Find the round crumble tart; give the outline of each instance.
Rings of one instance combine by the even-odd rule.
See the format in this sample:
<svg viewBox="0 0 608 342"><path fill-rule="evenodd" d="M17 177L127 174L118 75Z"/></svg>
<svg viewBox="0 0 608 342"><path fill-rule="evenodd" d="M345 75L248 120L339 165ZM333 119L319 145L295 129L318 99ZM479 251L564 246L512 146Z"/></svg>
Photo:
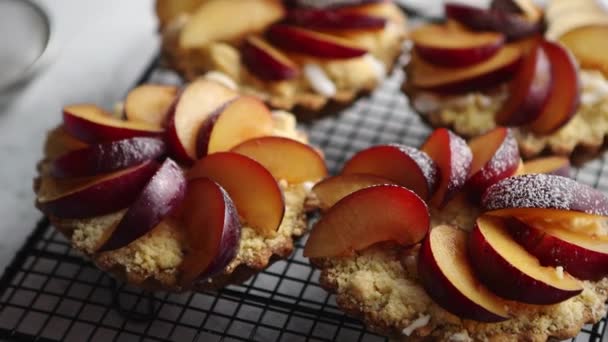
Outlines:
<svg viewBox="0 0 608 342"><path fill-rule="evenodd" d="M162 55L164 63L189 81L210 71L226 82L234 83L242 93L256 96L277 109L294 110L298 114L311 116L322 111L329 111L352 102L358 95L370 92L377 87L394 65L401 52L403 42L406 37L406 17L392 1L372 2L353 1L340 3L270 0L241 0L228 2L219 0L176 1L158 0L156 6L162 38ZM221 30L213 25L222 25Z"/></svg>
<svg viewBox="0 0 608 342"><path fill-rule="evenodd" d="M158 224L154 224L149 230L116 248L106 248L121 222L125 220L133 204L125 203L116 210L106 210L100 215L97 207L105 208L113 205L105 203L94 204L95 198L84 198L85 202L57 211L58 206L48 205L59 188L80 189L74 185L91 177L65 177L57 171L63 159L64 170L73 170L65 168L65 161L98 146L112 146L111 149L98 148L103 152L92 167L97 168L107 165L121 146L114 144L139 138L93 142L82 142L82 136L74 137L74 127L67 124L70 117L78 116L85 106L97 108L91 105L77 105L64 108L64 124L49 132L44 146L44 157L38 164L39 173L33 185L37 196L36 206L48 217L55 228L68 238L74 248L88 257L101 269L116 278L145 289L174 291L215 289L243 282L275 261L289 257L294 248L294 240L307 232L307 212L310 208L305 203L313 181L275 178L260 164L280 192L279 199L284 205L278 226L271 233L263 232L251 225L237 208L237 200L229 200L226 206L226 213L231 211L238 223L237 243L229 249L235 252L221 269L207 275L200 269L198 277L191 281L182 280L184 271L181 267L190 254L196 255L191 237L185 227L184 214L179 203L172 209L161 216ZM157 127L133 118L165 123L166 118L155 117L153 107L163 112L180 110L179 103L195 100L198 95L187 88L177 92L172 87L156 85L143 85L131 92L123 105L119 105L115 114L101 112L100 116L82 116L89 125L84 129L109 128L132 124L130 120L146 127ZM279 111L270 112L260 101L260 108L271 117L269 131L258 139L284 139L309 150L325 168L320 153L307 145L307 136L296 128L296 118L290 113ZM232 105L245 97L234 94L235 98L223 104L217 103L213 129L221 129L219 122ZM236 153L209 150L207 156L195 161L181 161L176 170L185 176L199 162L215 155ZM199 80L199 86L206 87L202 93L222 86L209 80ZM165 154L153 155L152 160L168 156L163 165L172 157L180 159L168 147ZM173 186L170 180L164 180L157 191ZM188 177L185 192L187 197L189 183L198 179ZM167 102L160 99L167 93L173 94ZM162 133L167 145L171 145L169 135ZM237 147L252 141L257 144L258 138L253 137ZM94 214L79 214L79 207ZM90 160L78 159L79 164L90 164ZM225 197L230 198L230 191L221 189ZM124 154L119 160L129 160L130 154ZM151 184L161 171L157 172L147 183ZM139 181L135 180L122 185L128 187ZM247 131L241 131L242 139L247 139ZM137 153L142 154L151 146L146 146ZM101 195L100 201L107 201L107 196ZM154 197L146 198L154 206ZM76 167L75 171L82 172L83 167ZM237 131L248 125L233 128ZM146 160L142 165L155 162ZM92 177L105 177L107 173Z"/></svg>
<svg viewBox="0 0 608 342"><path fill-rule="evenodd" d="M442 127L436 130L416 154L413 148L396 144L374 146L359 152L347 162L340 173L315 185L308 203L321 209L321 218L312 228L304 253L320 271L319 281L323 288L335 295L338 307L351 316L361 319L370 330L395 340L412 341L532 341L562 340L576 336L585 324L597 323L606 315L608 294L607 259L578 258L582 250L575 251L546 237L564 236L555 232L564 232L599 245L605 244L607 234L608 198L603 193L563 176L570 172L550 162L552 157L521 164L512 132L504 128L495 129L468 144ZM444 241L452 241L448 232L456 232L465 238L463 244L443 245L449 247L441 251L433 248L437 234L448 236ZM505 234L500 241L488 239L486 222L499 222ZM558 298L548 293L573 280L574 290ZM428 154L433 163L418 156L421 152ZM536 230L537 234L523 234L518 229L528 232ZM562 285L554 287L542 287L549 283ZM485 189L480 197L476 190ZM608 250L600 248L603 257ZM438 173L427 172L434 167ZM455 265L461 261L469 266ZM543 274L531 272L532 267Z"/></svg>
<svg viewBox="0 0 608 342"><path fill-rule="evenodd" d="M564 155L581 161L597 155L608 132L608 81L605 68L606 56L604 49L589 49L608 29L608 12L597 4L595 0L571 1L549 1L543 13L529 1L513 2L508 6L509 1L493 0L491 10L482 10L462 5L446 5L447 23L440 25L427 25L412 33L414 40L411 63L406 67L409 76L402 89L409 97L413 108L434 127L449 127L463 137L479 136L498 126L513 127L523 158L528 158L543 154ZM518 20L526 17L531 10L537 23L544 17L547 27L545 32L540 28L519 36L512 36L506 24L487 19L493 16ZM427 34L440 29L460 38L460 42L443 42L439 39L431 40ZM484 27L463 15L469 11L489 20ZM448 65L438 57L454 55L464 64ZM509 59L509 51L521 50L519 59ZM514 23L511 28L523 27Z"/></svg>

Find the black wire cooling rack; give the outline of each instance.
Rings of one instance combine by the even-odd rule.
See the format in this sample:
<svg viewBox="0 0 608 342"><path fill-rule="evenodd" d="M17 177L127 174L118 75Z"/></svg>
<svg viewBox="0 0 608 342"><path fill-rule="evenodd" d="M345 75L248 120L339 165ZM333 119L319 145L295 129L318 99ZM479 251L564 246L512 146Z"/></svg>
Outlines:
<svg viewBox="0 0 608 342"><path fill-rule="evenodd" d="M299 241L292 258L278 262L240 286L230 286L217 292L173 294L167 293L147 293L116 282L70 248L69 242L51 227L47 219L42 219L0 279L0 339L23 341L245 341L382 341L386 339L366 331L360 322L346 316L337 308L334 297L326 293L318 284L319 271L313 269L302 255L303 240ZM313 143L325 150L329 169L334 172L355 152L374 144L396 142L418 146L430 131L410 108L400 90L403 74L397 70L384 84L369 97L361 99L338 115L301 126L308 132ZM608 187L607 167L603 157L574 172L577 179L604 190ZM156 59L145 72L139 82L177 83L179 78L158 68ZM606 325L603 319L599 324L585 327L575 341L601 341Z"/></svg>

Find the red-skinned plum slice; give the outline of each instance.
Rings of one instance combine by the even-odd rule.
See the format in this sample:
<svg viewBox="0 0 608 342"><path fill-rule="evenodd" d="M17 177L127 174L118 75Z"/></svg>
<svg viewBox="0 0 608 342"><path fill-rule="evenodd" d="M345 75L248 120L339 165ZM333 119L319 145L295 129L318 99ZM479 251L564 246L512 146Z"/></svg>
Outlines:
<svg viewBox="0 0 608 342"><path fill-rule="evenodd" d="M267 37L271 43L283 50L303 54L320 58L335 59L345 59L359 57L367 53L365 49L360 47L345 39L330 35L292 26L282 24L278 24L270 27L267 33Z"/></svg>
<svg viewBox="0 0 608 342"><path fill-rule="evenodd" d="M516 219L512 218L507 221L507 225L512 236L519 243L530 253L536 257L544 266L562 267L567 272L578 279L587 280L599 280L608 274L608 240L590 237L563 229L552 228L550 224L542 226L533 226Z"/></svg>
<svg viewBox="0 0 608 342"><path fill-rule="evenodd" d="M497 216L515 216L519 218L534 217L552 219L571 217L581 217L608 216L608 198L600 191L566 177L541 174L529 174L512 177L502 180L491 186L483 194L481 204L483 209L489 214Z"/></svg>
<svg viewBox="0 0 608 342"><path fill-rule="evenodd" d="M467 190L474 200L479 200L485 189L502 179L512 176L515 174L520 164L520 157L517 142L511 130L503 127L499 127L483 135L473 138L468 144L473 154L473 159L469 178L467 182Z"/></svg>
<svg viewBox="0 0 608 342"><path fill-rule="evenodd" d="M236 98L238 94L232 90L218 83L202 79L200 79L189 84L177 98L169 110L166 137L166 141L172 156L181 162L188 163L192 163L196 158L196 147L198 135L203 122L211 115L228 102Z"/></svg>
<svg viewBox="0 0 608 342"><path fill-rule="evenodd" d="M272 174L256 161L245 156L231 152L222 152L209 155L197 161L189 171L187 176L189 180L199 178L208 178L216 182L228 192L240 216L244 218L245 222L263 236L272 236L277 230L283 218L285 206L281 190Z"/></svg>
<svg viewBox="0 0 608 342"><path fill-rule="evenodd" d="M144 187L118 224L107 239L97 251L100 252L118 249L127 245L141 237L150 231L155 227L181 203L185 195L186 189L186 180L180 167L172 159L167 159Z"/></svg>
<svg viewBox="0 0 608 342"><path fill-rule="evenodd" d="M327 210L340 200L348 195L361 189L377 185L390 184L395 184L393 181L377 176L365 174L343 174L327 178L321 181L314 186L312 190L318 201L319 206L321 210Z"/></svg>
<svg viewBox="0 0 608 342"><path fill-rule="evenodd" d="M255 160L261 164L278 180L284 180L290 183L299 183L308 181L315 182L327 176L327 169L322 155L310 146L295 140L287 138L274 136L257 138L246 141L232 149L231 151L244 155Z"/></svg>
<svg viewBox="0 0 608 342"><path fill-rule="evenodd" d="M286 22L293 25L315 30L380 30L384 28L386 24L386 19L379 17L355 13L350 13L337 10L317 9L295 9L289 11L286 18Z"/></svg>
<svg viewBox="0 0 608 342"><path fill-rule="evenodd" d="M430 198L434 192L437 181L437 167L432 159L424 152L412 147L395 144L390 145L380 145L368 148L355 154L344 166L341 172L343 174L368 174L388 179L397 184L412 190L422 198L426 200Z"/></svg>
<svg viewBox="0 0 608 342"><path fill-rule="evenodd" d="M531 160L526 161L523 165L524 169L523 174L535 174L540 173L545 174L549 174L567 177L571 176L570 175L570 162L567 157L553 156L548 157L542 157Z"/></svg>
<svg viewBox="0 0 608 342"><path fill-rule="evenodd" d="M542 29L542 24L540 21L534 22L529 20L523 16L515 13L493 9L483 9L459 3L446 3L445 8L446 16L460 22L474 30L481 31L494 31L501 32L506 35L509 39L514 40L534 35L540 33Z"/></svg>
<svg viewBox="0 0 608 342"><path fill-rule="evenodd" d="M421 150L427 153L436 164L439 172L439 182L435 193L431 199L431 204L440 208L444 206L458 191L464 187L471 168L472 158L472 152L464 140L445 128L441 128L435 130L427 139L421 148Z"/></svg>
<svg viewBox="0 0 608 342"><path fill-rule="evenodd" d="M168 85L150 84L145 84L132 89L125 99L124 108L125 115L128 121L136 121L143 122L160 127L164 126L167 116L169 108L176 98L178 91L177 87Z"/></svg>
<svg viewBox="0 0 608 342"><path fill-rule="evenodd" d="M479 63L488 59L495 55L503 45L505 39L502 34L494 32L489 32L477 33L468 31L454 25L444 25L431 24L420 27L412 32L412 39L414 43L414 47L419 56L423 59L434 64L452 67L463 67Z"/></svg>
<svg viewBox="0 0 608 342"><path fill-rule="evenodd" d="M537 119L541 113L542 108L549 97L551 89L553 86L553 77L551 71L551 63L538 40L530 49L523 59L514 77L509 84L509 95L505 103L495 116L495 120L499 125L508 126L518 126L529 123Z"/></svg>
<svg viewBox="0 0 608 342"><path fill-rule="evenodd" d="M227 151L239 144L243 142L254 138L271 135L273 132L273 121L271 113L267 106L262 102L256 98L248 96L242 96L228 103L215 113L209 116L203 123L199 131L197 139L197 155L199 158L211 153Z"/></svg>
<svg viewBox="0 0 608 342"><path fill-rule="evenodd" d="M195 281L202 281L221 272L234 258L238 251L241 229L237 213L233 203L226 191L216 183L206 178L198 178L188 182L186 195L182 207L182 220L189 245L180 268L182 283L188 285Z"/></svg>
<svg viewBox="0 0 608 342"><path fill-rule="evenodd" d="M493 294L479 282L474 273L467 257L467 233L455 227L443 225L433 228L422 244L418 258L418 272L422 284L428 294L435 302L448 311L462 318L485 322L497 322L507 320L509 315L504 308L504 301Z"/></svg>
<svg viewBox="0 0 608 342"><path fill-rule="evenodd" d="M155 125L151 125L147 123L139 122L124 121L116 118L102 109L94 105L88 104L78 104L64 107L63 112L63 126L65 131L76 138L84 142L91 143L119 140L141 136L160 136L163 132L161 128Z"/></svg>
<svg viewBox="0 0 608 342"><path fill-rule="evenodd" d="M409 246L420 242L428 232L430 223L429 213L426 204L412 191L402 187L393 185L378 185L357 191L343 198L327 211L313 228L304 250L304 255L309 258L347 256L379 242L391 241L405 246Z"/></svg>
<svg viewBox="0 0 608 342"><path fill-rule="evenodd" d="M38 194L37 202L44 212L50 215L62 218L88 218L108 214L128 207L137 197L139 193L158 169L158 164L154 161L149 161L142 164L128 169L97 177L60 180L50 177L42 177Z"/></svg>
<svg viewBox="0 0 608 342"><path fill-rule="evenodd" d="M288 80L298 76L300 72L299 66L280 51L261 38L256 36L252 36L247 38L241 49L242 59L244 64L250 72L262 80L271 81L275 81Z"/></svg>
<svg viewBox="0 0 608 342"><path fill-rule="evenodd" d="M477 276L491 291L504 298L526 303L544 305L559 303L582 292L581 283L566 273L560 276L554 267L543 267L535 257L529 253L513 239L509 233L504 220L497 217L483 216L477 219L477 223L470 236L468 245L469 259Z"/></svg>
<svg viewBox="0 0 608 342"><path fill-rule="evenodd" d="M131 167L149 160L154 160L161 157L165 154L166 150L164 142L157 138L137 137L118 141L100 143L66 153L53 161L51 171L52 176L58 178L68 178L93 176Z"/></svg>

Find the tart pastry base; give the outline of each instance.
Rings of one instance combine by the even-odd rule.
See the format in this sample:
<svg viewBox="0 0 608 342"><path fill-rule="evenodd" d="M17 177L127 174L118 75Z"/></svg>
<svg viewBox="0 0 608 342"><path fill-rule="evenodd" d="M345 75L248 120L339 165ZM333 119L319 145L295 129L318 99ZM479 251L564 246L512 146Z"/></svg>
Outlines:
<svg viewBox="0 0 608 342"><path fill-rule="evenodd" d="M90 258L101 269L130 284L150 290L180 291L187 290L205 290L221 288L229 284L237 284L243 282L253 275L266 268L274 261L287 258L294 249L294 239L306 233L308 228L306 214L307 210L311 208L305 202L311 188L309 183L289 184L283 180L278 182L283 192L286 206L283 220L276 234L272 237L266 238L256 233L254 229L243 225L239 247L236 257L221 273L205 281L186 285L179 283L179 268L183 258L185 247L184 233L176 219L167 218L146 235L120 249L101 253L94 253L97 248L120 220L126 211L121 211L102 216L84 219L62 219L55 217L49 217L53 225L70 240L74 248ZM39 176L34 182L34 191L39 191L41 182L49 181L49 168L51 159L66 152L66 141L61 128L57 128L49 133L45 146L45 159L38 164ZM296 130L295 118L291 114L284 112L274 112L275 130L274 134L306 142L308 138L301 132Z"/></svg>
<svg viewBox="0 0 608 342"><path fill-rule="evenodd" d="M338 306L348 314L363 320L368 328L377 333L388 336L396 340L411 341L522 341L545 341L549 338L565 339L576 336L584 324L598 322L606 313L606 300L608 296L608 278L595 282L584 281L584 291L579 295L559 304L542 306L510 302L507 307L512 319L499 323L484 323L460 319L440 307L426 294L417 276L417 246L409 249L387 243L369 248L351 257L316 259L312 262L321 270L320 281L323 287L336 295ZM467 204L462 197L456 197L440 212L431 212L433 227L443 224L458 225L464 229L471 229L473 221L477 215L476 210Z"/></svg>

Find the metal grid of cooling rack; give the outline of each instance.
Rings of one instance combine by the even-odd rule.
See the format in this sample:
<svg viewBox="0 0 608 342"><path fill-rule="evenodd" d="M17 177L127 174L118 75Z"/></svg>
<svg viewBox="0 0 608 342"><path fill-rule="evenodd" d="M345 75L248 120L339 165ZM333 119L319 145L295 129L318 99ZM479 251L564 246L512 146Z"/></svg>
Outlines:
<svg viewBox="0 0 608 342"><path fill-rule="evenodd" d="M71 249L70 244L43 219L0 279L0 338L22 341L288 341L385 341L383 337L368 332L358 321L346 316L337 308L334 297L326 293L318 284L318 273L302 255L303 240L299 241L294 255L288 260L280 261L240 286L232 286L216 292L175 294L165 293L148 293L117 283ZM418 146L430 131L410 108L399 89L404 75L398 70L372 95L357 102L339 114L302 126L308 133L313 143L325 150L329 168L334 173L344 161L357 151L374 144L396 142ZM575 178L606 191L608 187L607 167L603 157L575 171ZM177 83L179 78L158 68L155 60L139 82ZM605 319L593 326L586 326L575 341L602 341L606 324Z"/></svg>

